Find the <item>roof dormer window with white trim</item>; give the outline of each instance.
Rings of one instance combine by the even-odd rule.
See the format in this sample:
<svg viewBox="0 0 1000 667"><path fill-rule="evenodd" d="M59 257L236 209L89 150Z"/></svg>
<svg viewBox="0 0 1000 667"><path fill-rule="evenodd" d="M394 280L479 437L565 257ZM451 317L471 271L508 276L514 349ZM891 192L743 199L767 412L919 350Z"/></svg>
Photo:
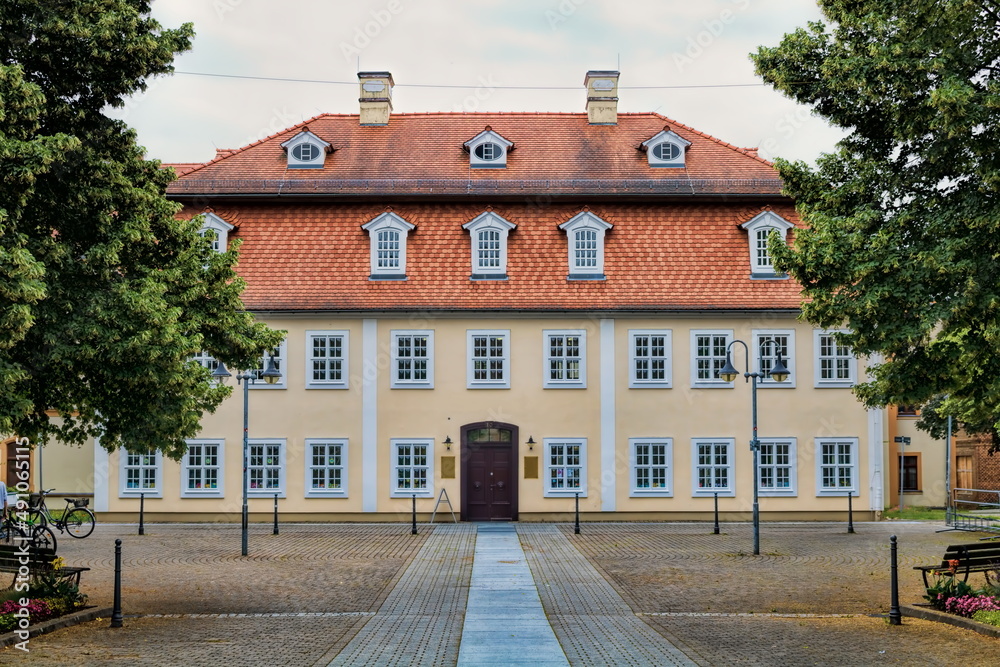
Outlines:
<svg viewBox="0 0 1000 667"><path fill-rule="evenodd" d="M228 234L234 229L233 225L227 222L213 212L208 212L204 214L202 226L198 232L200 236L210 239L213 251L222 253L228 251Z"/></svg>
<svg viewBox="0 0 1000 667"><path fill-rule="evenodd" d="M507 154L513 148L513 143L507 140L492 130L491 126L486 126L485 130L463 144L463 148L470 153L470 168L485 169L498 169L506 167Z"/></svg>
<svg viewBox="0 0 1000 667"><path fill-rule="evenodd" d="M794 225L778 215L770 211L764 211L740 226L748 232L751 273L751 278L762 279L786 279L788 275L775 271L768 247L770 235L772 231L778 232L782 241L786 241L787 233Z"/></svg>
<svg viewBox="0 0 1000 667"><path fill-rule="evenodd" d="M560 225L559 228L566 231L568 250L568 280L604 280L604 235L613 226L587 210L583 211Z"/></svg>
<svg viewBox="0 0 1000 667"><path fill-rule="evenodd" d="M292 138L280 145L287 153L287 169L323 169L326 154L332 152L331 145L324 141L308 130L304 130Z"/></svg>
<svg viewBox="0 0 1000 667"><path fill-rule="evenodd" d="M406 243L409 231L413 230L415 226L394 213L386 211L361 227L370 234L370 280L406 280Z"/></svg>
<svg viewBox="0 0 1000 667"><path fill-rule="evenodd" d="M687 147L692 143L666 128L641 144L640 149L646 152L649 166L656 168L684 168L686 164L685 160Z"/></svg>
<svg viewBox="0 0 1000 667"><path fill-rule="evenodd" d="M471 240L472 280L507 280L507 234L517 226L491 211L487 211L465 224L462 228L469 231Z"/></svg>

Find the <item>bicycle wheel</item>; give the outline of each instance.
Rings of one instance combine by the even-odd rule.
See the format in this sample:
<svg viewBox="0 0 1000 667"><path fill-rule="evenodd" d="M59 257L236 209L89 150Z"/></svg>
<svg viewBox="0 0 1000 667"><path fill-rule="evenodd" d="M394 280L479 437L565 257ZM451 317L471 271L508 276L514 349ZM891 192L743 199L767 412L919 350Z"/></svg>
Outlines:
<svg viewBox="0 0 1000 667"><path fill-rule="evenodd" d="M57 544L56 537L48 526L35 526L30 529L30 538L32 547L49 550L55 552L57 548Z"/></svg>
<svg viewBox="0 0 1000 667"><path fill-rule="evenodd" d="M93 532L95 524L95 518L92 512L84 508L74 508L65 515L62 522L70 536L81 539L87 537Z"/></svg>

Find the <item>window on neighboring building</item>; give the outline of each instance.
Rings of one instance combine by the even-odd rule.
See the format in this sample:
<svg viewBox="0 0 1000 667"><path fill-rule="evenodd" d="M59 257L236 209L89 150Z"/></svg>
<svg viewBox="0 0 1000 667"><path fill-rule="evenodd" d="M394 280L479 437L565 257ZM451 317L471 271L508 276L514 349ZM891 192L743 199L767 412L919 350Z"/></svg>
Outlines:
<svg viewBox="0 0 1000 667"><path fill-rule="evenodd" d="M653 387L668 388L672 385L670 356L672 343L670 330L629 330L629 336L630 388L648 388Z"/></svg>
<svg viewBox="0 0 1000 667"><path fill-rule="evenodd" d="M735 494L734 467L734 439L696 439L692 441L694 463L693 470L693 495L710 495L717 493L722 496L731 496Z"/></svg>
<svg viewBox="0 0 1000 667"><path fill-rule="evenodd" d="M586 496L586 439L568 439L548 438L544 440L545 456L545 485L544 496L549 497L568 496L573 497L578 492L582 498Z"/></svg>
<svg viewBox="0 0 1000 667"><path fill-rule="evenodd" d="M568 265L569 269L567 279L572 280L604 280L606 277L604 273L604 240L606 232L613 226L588 211L583 211L558 227L567 233L568 251Z"/></svg>
<svg viewBox="0 0 1000 667"><path fill-rule="evenodd" d="M510 382L508 366L510 355L510 330L469 330L468 335L468 388L510 388Z"/></svg>
<svg viewBox="0 0 1000 667"><path fill-rule="evenodd" d="M814 334L815 372L815 387L850 387L855 383L856 361L850 347L838 343L833 331L816 330Z"/></svg>
<svg viewBox="0 0 1000 667"><path fill-rule="evenodd" d="M792 228L792 224L780 216L770 211L764 211L741 226L748 231L751 272L751 278L788 278L785 274L776 273L768 247L771 231L776 231L782 240L786 239L788 230Z"/></svg>
<svg viewBox="0 0 1000 667"><path fill-rule="evenodd" d="M733 339L733 330L692 330L691 335L692 387L731 387L732 383L726 382L718 377L718 372L725 366L727 347Z"/></svg>
<svg viewBox="0 0 1000 667"><path fill-rule="evenodd" d="M407 240L409 232L416 227L394 213L387 211L363 225L362 229L369 233L370 253L370 280L401 280L406 279Z"/></svg>
<svg viewBox="0 0 1000 667"><path fill-rule="evenodd" d="M306 388L348 388L348 331L306 331L307 367Z"/></svg>
<svg viewBox="0 0 1000 667"><path fill-rule="evenodd" d="M672 449L672 440L668 438L644 439L633 438L629 440L631 450L632 490L630 495L636 497L645 496L668 497L673 496Z"/></svg>
<svg viewBox="0 0 1000 667"><path fill-rule="evenodd" d="M472 257L472 280L494 280L507 279L507 249L509 232L515 228L514 224L488 210L462 226L470 232Z"/></svg>
<svg viewBox="0 0 1000 667"><path fill-rule="evenodd" d="M391 331L392 346L391 355L392 370L391 386L395 388L433 388L434 384L433 363L433 331L401 331Z"/></svg>
<svg viewBox="0 0 1000 667"><path fill-rule="evenodd" d="M569 331L543 331L544 351L544 376L543 386L547 388L582 388L586 386L586 332L582 330L573 330Z"/></svg>
<svg viewBox="0 0 1000 667"><path fill-rule="evenodd" d="M921 492L920 475L920 455L916 454L902 454L902 492Z"/></svg>
<svg viewBox="0 0 1000 667"><path fill-rule="evenodd" d="M224 496L223 483L223 440L192 440L187 443L187 450L182 461L182 478L181 493L182 497L201 497L205 496L220 497Z"/></svg>
<svg viewBox="0 0 1000 667"><path fill-rule="evenodd" d="M255 368L248 370L255 376L256 380L250 384L250 389L283 389L287 387L287 370L284 362L287 355L287 339L277 347L267 351L261 358L260 365ZM274 368L282 374L275 384L268 384L263 378L263 373L268 368L268 363L273 357Z"/></svg>
<svg viewBox="0 0 1000 667"><path fill-rule="evenodd" d="M897 417L918 417L920 413L920 407L916 405L902 405L897 407Z"/></svg>
<svg viewBox="0 0 1000 667"><path fill-rule="evenodd" d="M818 438L816 442L817 459L818 495L831 494L845 494L849 491L857 492L857 438Z"/></svg>
<svg viewBox="0 0 1000 667"><path fill-rule="evenodd" d="M758 454L758 473L759 491L761 495L796 495L796 443L794 439L761 439Z"/></svg>
<svg viewBox="0 0 1000 667"><path fill-rule="evenodd" d="M284 440L250 440L248 448L248 492L252 495L262 495L271 496L276 493L283 497L285 488Z"/></svg>
<svg viewBox="0 0 1000 667"><path fill-rule="evenodd" d="M409 497L413 495L420 497L433 497L432 440L403 440L391 440L393 458L392 471L392 496L397 497Z"/></svg>
<svg viewBox="0 0 1000 667"><path fill-rule="evenodd" d="M306 476L305 485L307 497L347 497L347 465L348 443L347 439L306 439Z"/></svg>
<svg viewBox="0 0 1000 667"><path fill-rule="evenodd" d="M769 373L773 367L779 353L783 362L789 371L789 377L780 383L768 376L758 380L759 386L768 387L772 386L781 387L795 387L796 381L796 366L793 362L794 358L794 330L754 330L753 335L754 347L750 350L751 358L751 364L760 372Z"/></svg>
<svg viewBox="0 0 1000 667"><path fill-rule="evenodd" d="M142 452L129 452L123 449L120 452L120 476L121 482L120 497L135 496L142 494L149 497L162 497L162 461L160 452L153 450Z"/></svg>

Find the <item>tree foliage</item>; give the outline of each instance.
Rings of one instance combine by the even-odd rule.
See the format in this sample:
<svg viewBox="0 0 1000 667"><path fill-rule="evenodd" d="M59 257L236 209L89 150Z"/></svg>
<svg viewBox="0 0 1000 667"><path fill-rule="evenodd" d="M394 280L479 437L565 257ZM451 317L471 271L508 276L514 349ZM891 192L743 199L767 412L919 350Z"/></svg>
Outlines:
<svg viewBox="0 0 1000 667"><path fill-rule="evenodd" d="M211 384L208 372L189 358L203 348L232 366L249 367L282 338L244 311L240 299L243 284L233 272L237 252L215 253L199 234L199 222L176 219L177 205L166 200L165 189L174 174L145 159L132 129L102 113L145 88L149 77L171 73L174 54L189 48L193 34L190 24L168 31L149 17L149 2L135 0L4 0L0 5L0 261L0 357L0 432L16 433L38 442L50 437L77 444L97 436L105 448L159 449L176 458L184 452L184 440L197 434L202 413L214 410L232 389Z"/></svg>
<svg viewBox="0 0 1000 667"><path fill-rule="evenodd" d="M835 152L821 156L814 167L780 160L776 163L790 195L795 198L808 229L798 232L793 248L775 247L775 262L804 285L804 315L819 326L850 328L842 341L881 362L870 368L870 381L856 388L866 405L920 404L937 394L949 394L940 411L970 423L997 422L1000 415L1000 143L1000 6L996 0L824 0L819 3L827 19L786 35L778 47L759 49L753 57L758 74L784 94L804 104L847 133Z"/></svg>

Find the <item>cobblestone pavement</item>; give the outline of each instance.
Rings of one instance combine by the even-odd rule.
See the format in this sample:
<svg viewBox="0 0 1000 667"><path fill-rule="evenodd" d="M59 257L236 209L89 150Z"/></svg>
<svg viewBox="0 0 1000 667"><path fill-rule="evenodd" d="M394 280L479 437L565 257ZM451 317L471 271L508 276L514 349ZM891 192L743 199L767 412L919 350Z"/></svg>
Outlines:
<svg viewBox="0 0 1000 667"><path fill-rule="evenodd" d="M111 604L114 538L123 538L125 628L111 630L107 618L31 639L29 655L11 648L0 651L0 663L15 665L272 665L381 664L454 664L472 561L472 529L469 525L441 526L412 535L407 524L282 525L280 536L270 536L270 526L251 526L250 557L241 558L239 526L151 525L146 536L136 536L136 526L102 525L87 540L60 539L60 553L69 564L93 567L84 576L84 590L95 604ZM629 664L607 638L581 639L602 623L624 643L668 640L661 645L665 664L671 643L694 663L704 665L996 664L1000 641L949 626L907 618L899 628L867 615L888 609L889 534L899 535L901 602L920 602L922 591L920 576L911 566L936 561L948 543L976 541L976 533L936 533L937 524L902 523L858 524L854 536L835 524L761 524L761 556L748 555L753 541L749 524L725 524L716 536L706 524L583 524L580 536L569 526L518 524L517 529L544 608L572 664ZM375 632L380 612L388 619L395 609L396 620L410 623L409 642L401 642L396 661L373 662L362 648L365 634ZM577 577L588 565L617 592L624 604ZM438 603L407 602L406 591L423 591L418 582L426 582ZM430 544L452 546L434 554Z"/></svg>

